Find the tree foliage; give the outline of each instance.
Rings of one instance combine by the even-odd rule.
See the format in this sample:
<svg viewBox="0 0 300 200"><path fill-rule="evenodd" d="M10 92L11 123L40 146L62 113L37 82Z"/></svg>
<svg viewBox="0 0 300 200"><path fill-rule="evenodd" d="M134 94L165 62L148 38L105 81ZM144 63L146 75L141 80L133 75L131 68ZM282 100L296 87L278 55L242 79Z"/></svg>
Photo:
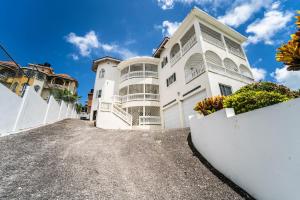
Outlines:
<svg viewBox="0 0 300 200"><path fill-rule="evenodd" d="M79 100L81 97L80 98L77 94L73 94L69 91L65 89L64 90L58 89L52 89L51 92L51 96L52 94L54 98L58 101L62 101L62 100L69 103L73 103Z"/></svg>

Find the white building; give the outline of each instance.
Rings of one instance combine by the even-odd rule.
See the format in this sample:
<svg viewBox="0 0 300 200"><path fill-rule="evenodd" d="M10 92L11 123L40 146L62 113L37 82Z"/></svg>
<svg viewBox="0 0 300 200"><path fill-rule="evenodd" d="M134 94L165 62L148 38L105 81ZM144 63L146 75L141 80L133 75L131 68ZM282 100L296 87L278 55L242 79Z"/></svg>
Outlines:
<svg viewBox="0 0 300 200"><path fill-rule="evenodd" d="M139 57L133 58L123 61L109 57L104 57L93 62L93 69L96 73L91 119L97 119L97 126L103 128L174 128L189 127L188 116L194 112L193 109L197 102L207 97L219 95L228 95L245 85L253 82L253 78L249 64L245 53L241 45L246 41L246 37L218 21L198 8L194 8L185 19L171 38L165 38L161 43L152 57Z"/></svg>

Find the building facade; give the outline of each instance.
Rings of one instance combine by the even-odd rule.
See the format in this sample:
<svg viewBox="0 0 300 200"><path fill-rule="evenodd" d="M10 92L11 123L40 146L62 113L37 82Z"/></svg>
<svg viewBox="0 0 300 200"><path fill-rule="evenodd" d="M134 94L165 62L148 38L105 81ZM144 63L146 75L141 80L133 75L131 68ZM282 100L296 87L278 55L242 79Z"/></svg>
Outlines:
<svg viewBox="0 0 300 200"><path fill-rule="evenodd" d="M171 38L165 38L161 43L155 52L152 57L141 57L133 58L123 61L118 60L107 57L94 61L93 68L97 73L95 84L95 90L107 91L101 95L94 96L93 101L95 105L92 109L95 113L94 120L97 116L97 126L104 128L129 128L133 127L142 128L178 128L189 127L189 116L194 113L193 109L196 103L207 97L219 95L229 95L237 90L241 87L254 81L250 66L245 53L242 47L242 43L246 41L246 38L234 30L218 21L198 8L194 8L183 21ZM111 71L115 71L109 76L103 75L100 70ZM109 63L115 60L114 64L109 65ZM98 85L100 77L102 82Z"/></svg>

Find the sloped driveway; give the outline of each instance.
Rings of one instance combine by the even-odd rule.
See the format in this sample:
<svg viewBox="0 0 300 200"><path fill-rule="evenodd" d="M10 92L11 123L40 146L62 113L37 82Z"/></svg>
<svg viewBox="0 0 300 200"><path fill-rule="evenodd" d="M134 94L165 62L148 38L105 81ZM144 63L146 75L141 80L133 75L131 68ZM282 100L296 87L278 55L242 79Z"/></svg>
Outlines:
<svg viewBox="0 0 300 200"><path fill-rule="evenodd" d="M88 122L77 120L66 120L45 127L22 133L0 138L0 199L135 199L243 199L243 197L212 173L193 153L188 143L188 130L173 130L161 132L135 131L118 131L97 129Z"/></svg>

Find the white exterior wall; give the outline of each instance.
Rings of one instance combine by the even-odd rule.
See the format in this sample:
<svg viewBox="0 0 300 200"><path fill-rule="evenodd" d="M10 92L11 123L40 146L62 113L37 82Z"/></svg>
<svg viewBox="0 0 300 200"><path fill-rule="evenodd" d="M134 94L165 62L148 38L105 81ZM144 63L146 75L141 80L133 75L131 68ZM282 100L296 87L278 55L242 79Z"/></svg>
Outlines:
<svg viewBox="0 0 300 200"><path fill-rule="evenodd" d="M66 103L63 101L61 101L59 119L61 120L66 118L66 114L67 114L68 107L67 103Z"/></svg>
<svg viewBox="0 0 300 200"><path fill-rule="evenodd" d="M2 132L3 133L11 131L14 127L15 122L22 103L22 98L17 95L9 90L8 88L1 84L0 85L0 114L1 112L0 119L0 137Z"/></svg>
<svg viewBox="0 0 300 200"><path fill-rule="evenodd" d="M121 119L115 115L111 112L98 112L97 118L96 121L96 125L98 128L109 129L127 129L131 128L130 126Z"/></svg>
<svg viewBox="0 0 300 200"><path fill-rule="evenodd" d="M300 98L238 115L236 115L230 110L223 110L202 118L198 118L194 116L190 119L192 139L194 145L199 152L217 169L223 174L249 193L255 198L268 200L297 199L300 195L299 185L300 173L300 139L298 122L300 111Z"/></svg>
<svg viewBox="0 0 300 200"><path fill-rule="evenodd" d="M55 99L51 96L48 104L39 94L35 92L33 87L28 87L25 92L23 97L19 97L14 93L1 84L0 85L0 113L2 114L0 117L0 136L2 136L24 130L40 126L58 121L66 118L66 116L72 118L76 118L78 117L75 110L74 111L74 106L70 104L70 109L68 115L66 112L66 105L63 101L61 106L57 103ZM59 113L62 115L59 118Z"/></svg>
<svg viewBox="0 0 300 200"><path fill-rule="evenodd" d="M24 108L21 113L16 128L17 130L30 128L35 127L39 125L42 125L44 121L44 117L46 113L47 108L47 104L45 100L44 100L36 93L32 87L29 87L26 95L24 104L23 106Z"/></svg>
<svg viewBox="0 0 300 200"><path fill-rule="evenodd" d="M93 118L93 113L98 107L98 101L97 92L98 90L102 90L106 81L106 80L110 80L114 81L114 93L117 94L118 94L118 88L119 82L120 72L117 68L112 66L117 66L117 64L115 62L107 61L104 63L98 64L95 80L93 98L92 103L90 116L90 120L94 119ZM99 78L99 74L102 68L103 70L104 68L105 72L104 78Z"/></svg>
<svg viewBox="0 0 300 200"><path fill-rule="evenodd" d="M50 96L48 104L49 109L48 107L48 109L47 114L45 118L45 122L48 123L52 123L57 121L59 116L60 106L60 104L55 100L53 96Z"/></svg>

